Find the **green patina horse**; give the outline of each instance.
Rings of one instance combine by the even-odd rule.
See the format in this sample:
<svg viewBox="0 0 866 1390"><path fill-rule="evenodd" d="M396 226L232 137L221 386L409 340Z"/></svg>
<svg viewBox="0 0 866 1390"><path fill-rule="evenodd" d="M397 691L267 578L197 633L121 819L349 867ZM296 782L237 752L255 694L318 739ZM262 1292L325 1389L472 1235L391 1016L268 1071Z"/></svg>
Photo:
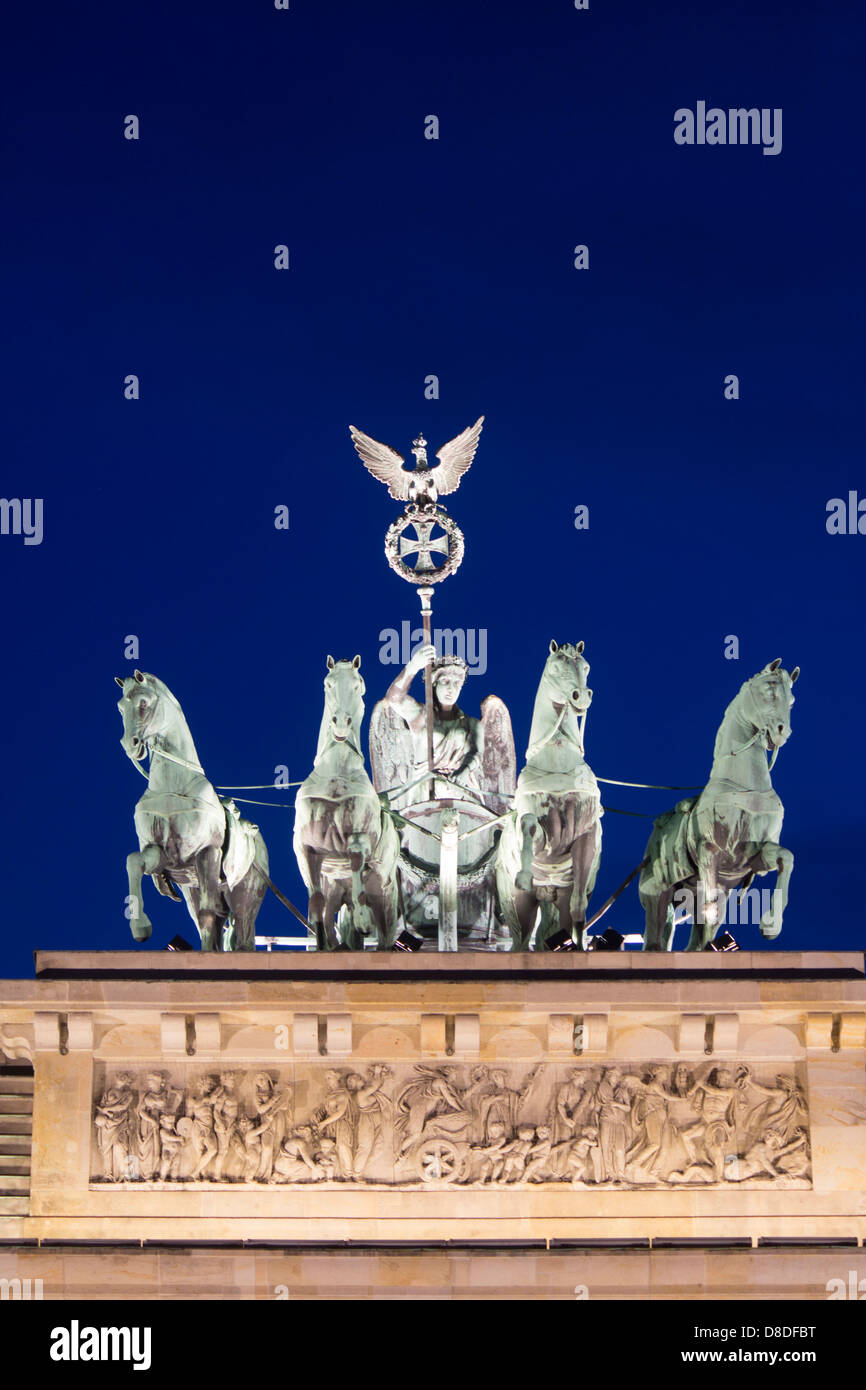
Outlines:
<svg viewBox="0 0 866 1390"><path fill-rule="evenodd" d="M325 703L314 768L297 793L294 843L296 857L309 894L309 923L315 930L318 949L362 949L364 937L375 930L378 949L391 948L398 929L398 893L396 871L401 844L392 819L384 809L366 770L360 744L365 685L360 673L360 658L335 662L329 655L325 680ZM340 912L339 934L334 920Z"/></svg>
<svg viewBox="0 0 866 1390"><path fill-rule="evenodd" d="M782 804L772 787L770 773L779 749L791 734L792 685L799 676L799 667L788 673L777 658L744 684L728 707L716 738L712 769L708 783L697 797L685 799L655 821L639 883L640 900L646 911L644 951L671 950L674 927L674 908L684 902L691 905L693 924L687 950L705 950L716 935L730 889L747 888L754 875L779 871L772 907L763 914L759 930L769 940L780 935L794 856L779 844L784 812ZM766 752L773 753L768 767Z"/></svg>
<svg viewBox="0 0 866 1390"><path fill-rule="evenodd" d="M121 742L125 752L148 780L148 788L135 807L135 823L140 849L127 857L129 887L128 914L134 940L141 942L150 938L152 925L144 911L141 892L142 875L149 874L161 894L185 903L200 933L202 950L255 950L255 921L267 888L268 854L258 828L242 818L231 800L222 801L204 774L179 701L158 677L136 670L131 678L114 678L124 691L118 705L125 726ZM150 773L144 773L141 764L150 756Z"/></svg>
<svg viewBox="0 0 866 1390"><path fill-rule="evenodd" d="M584 758L584 721L593 694L586 684L590 665L583 656L584 643L559 645L553 640L537 692L525 765L518 779L512 815L505 821L497 853L496 882L501 916L511 932L513 951L527 950L535 928L534 950L545 950L549 937L564 929L580 949L586 949L585 910L595 882L601 851L601 805L598 784ZM542 914L535 930L539 906Z"/></svg>

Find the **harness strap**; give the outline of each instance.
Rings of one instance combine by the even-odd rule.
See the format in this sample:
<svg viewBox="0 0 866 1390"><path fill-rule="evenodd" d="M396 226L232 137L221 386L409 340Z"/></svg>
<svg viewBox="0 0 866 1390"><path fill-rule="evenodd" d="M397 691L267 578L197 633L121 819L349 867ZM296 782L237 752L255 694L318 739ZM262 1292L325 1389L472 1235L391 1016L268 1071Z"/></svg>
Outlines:
<svg viewBox="0 0 866 1390"><path fill-rule="evenodd" d="M526 752L527 762L546 746L559 732L566 716L570 709L574 711L576 716L580 721L581 715L570 702L566 701L563 705L552 729L544 738L531 745ZM582 737L575 744L583 757L584 751ZM583 723L580 727L582 736ZM573 739L568 740L574 743Z"/></svg>

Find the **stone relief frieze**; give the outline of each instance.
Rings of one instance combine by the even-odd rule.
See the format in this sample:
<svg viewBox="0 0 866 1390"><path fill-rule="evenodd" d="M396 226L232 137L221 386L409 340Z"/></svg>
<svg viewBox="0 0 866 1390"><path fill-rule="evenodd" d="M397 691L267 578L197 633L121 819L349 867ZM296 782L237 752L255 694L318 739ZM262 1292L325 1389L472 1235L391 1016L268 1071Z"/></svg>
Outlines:
<svg viewBox="0 0 866 1390"><path fill-rule="evenodd" d="M191 1063L146 1070L101 1065L94 1103L93 1182L171 1186L177 1184L355 1184L421 1188L432 1184L482 1188L557 1183L586 1189L712 1187L802 1188L812 1186L807 1103L799 1064L688 1063L576 1064L365 1064L364 1069L303 1063L255 1070L201 1068Z"/></svg>

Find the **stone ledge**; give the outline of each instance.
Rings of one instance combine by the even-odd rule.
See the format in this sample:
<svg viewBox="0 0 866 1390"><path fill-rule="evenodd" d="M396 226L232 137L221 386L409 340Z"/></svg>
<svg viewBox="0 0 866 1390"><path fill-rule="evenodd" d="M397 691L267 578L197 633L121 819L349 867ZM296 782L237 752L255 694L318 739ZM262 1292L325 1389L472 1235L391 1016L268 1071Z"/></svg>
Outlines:
<svg viewBox="0 0 866 1390"><path fill-rule="evenodd" d="M817 979L860 980L866 976L866 961L862 952L798 952L768 951L725 953L670 952L510 953L467 952L463 953L302 952L217 954L131 951L35 952L36 975L39 980L88 979L211 980L229 978L313 981L323 979L445 980L455 983L463 979L534 979L581 980L687 978Z"/></svg>

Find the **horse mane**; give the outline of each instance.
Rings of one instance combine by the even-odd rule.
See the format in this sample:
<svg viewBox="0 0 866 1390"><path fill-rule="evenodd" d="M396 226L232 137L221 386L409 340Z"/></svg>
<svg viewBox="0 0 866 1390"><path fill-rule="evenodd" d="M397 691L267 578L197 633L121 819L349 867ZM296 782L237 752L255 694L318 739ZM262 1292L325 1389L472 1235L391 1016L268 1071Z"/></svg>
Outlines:
<svg viewBox="0 0 866 1390"><path fill-rule="evenodd" d="M178 699L164 682L158 677L152 673L144 672L146 682L150 683L156 690L159 696L165 698L182 712L182 708Z"/></svg>

